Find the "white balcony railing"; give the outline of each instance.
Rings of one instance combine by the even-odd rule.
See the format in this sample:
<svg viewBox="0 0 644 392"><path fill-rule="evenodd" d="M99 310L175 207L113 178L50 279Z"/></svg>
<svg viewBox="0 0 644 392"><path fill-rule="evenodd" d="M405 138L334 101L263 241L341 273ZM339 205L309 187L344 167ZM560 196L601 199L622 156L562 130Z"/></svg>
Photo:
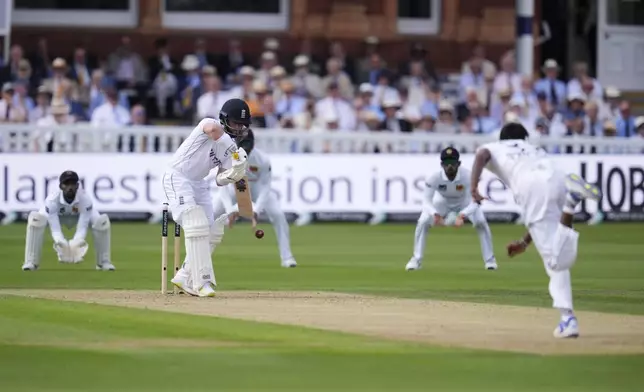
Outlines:
<svg viewBox="0 0 644 392"><path fill-rule="evenodd" d="M81 153L96 152L151 153L170 153L175 151L182 141L192 131L191 127L148 126L118 128L94 128L85 123L55 128L40 128L27 124L2 124L0 128L0 149L2 153L53 152ZM269 153L301 153L305 152L318 153L330 152L335 153L371 153L375 151L383 153L412 153L435 152L449 145L466 152L473 152L477 146L496 139L496 134L484 135L440 134L423 133L399 134L384 132L367 132L349 131L321 132L298 130L268 129L255 129L256 145ZM566 152L580 153L585 152L631 154L644 154L644 138L594 137L540 137L531 139L551 153Z"/></svg>

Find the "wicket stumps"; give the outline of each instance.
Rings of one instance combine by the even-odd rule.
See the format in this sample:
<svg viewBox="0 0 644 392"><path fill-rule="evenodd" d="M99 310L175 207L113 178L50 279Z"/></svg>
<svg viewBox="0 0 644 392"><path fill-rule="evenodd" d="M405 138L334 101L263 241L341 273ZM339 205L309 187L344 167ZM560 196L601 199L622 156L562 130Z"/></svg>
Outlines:
<svg viewBox="0 0 644 392"><path fill-rule="evenodd" d="M162 253L161 258L161 290L162 294L168 294L168 287L167 289L168 281L167 271L168 265L168 238L169 216L169 207L168 203L164 203L162 213L162 224L161 235L162 239L161 250ZM173 277L179 271L181 264L180 258L181 254L181 226L175 222L174 225L174 233L173 256L174 272ZM179 293L179 291L175 285L172 291L175 295Z"/></svg>

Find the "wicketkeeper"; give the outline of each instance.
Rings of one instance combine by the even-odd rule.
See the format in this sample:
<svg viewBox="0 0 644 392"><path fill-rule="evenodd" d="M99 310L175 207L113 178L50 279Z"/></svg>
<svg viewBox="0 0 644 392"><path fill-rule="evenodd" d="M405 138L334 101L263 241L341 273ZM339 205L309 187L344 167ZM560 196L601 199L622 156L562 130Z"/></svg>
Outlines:
<svg viewBox="0 0 644 392"><path fill-rule="evenodd" d="M38 211L29 212L26 237L25 258L22 270L31 271L38 269L40 264L45 228L49 224L54 243L54 247L60 263L80 263L89 249L85 240L88 229L91 226L96 254L96 269L112 271L115 267L110 260L110 221L107 215L98 213L93 207L92 199L80 188L79 176L75 171L64 171L59 178L59 189L48 196L43 207ZM66 239L61 228L61 224L70 229L76 225L76 232L70 240Z"/></svg>

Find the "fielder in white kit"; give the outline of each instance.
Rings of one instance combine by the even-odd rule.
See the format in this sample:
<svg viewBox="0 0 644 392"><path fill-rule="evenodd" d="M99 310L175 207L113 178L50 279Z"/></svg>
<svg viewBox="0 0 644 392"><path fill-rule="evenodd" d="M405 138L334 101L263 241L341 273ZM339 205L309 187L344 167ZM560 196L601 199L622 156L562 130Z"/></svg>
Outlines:
<svg viewBox="0 0 644 392"><path fill-rule="evenodd" d="M43 207L38 211L31 211L28 217L25 250L25 258L22 269L26 271L36 271L40 266L43 242L46 226L49 225L55 248L60 263L80 263L88 250L88 245L85 240L88 230L91 226L96 256L96 270L112 271L116 269L110 259L110 221L108 215L100 214L94 209L92 200L80 187L79 175L73 171L64 171L59 178L59 189L52 193L47 197ZM62 230L61 224L70 229L75 226L76 230L72 238L67 240Z"/></svg>
<svg viewBox="0 0 644 392"><path fill-rule="evenodd" d="M223 239L226 214L215 219L213 214L212 203L207 177L212 169L218 168L215 179L217 186L226 186L242 179L247 168L246 153L242 148L238 148L233 138L240 140L246 136L250 125L251 115L248 105L241 99L232 99L225 102L220 111L219 121L211 118L203 119L180 146L175 153L163 178L163 186L173 219L183 227L185 239L186 257L182 266L171 281L176 286L190 295L202 297L211 297L215 295L216 280L212 264L211 255Z"/></svg>
<svg viewBox="0 0 644 392"><path fill-rule="evenodd" d="M469 171L460 167L460 154L455 148L449 147L443 150L440 155L441 165L443 169L432 175L426 183L422 211L416 227L414 241L414 254L405 267L407 271L417 270L421 268L425 247L427 231L432 226L440 226L444 224L444 219L451 211L458 214L454 225L458 227L462 226L466 217L470 220L478 233L484 263L487 270L497 270L497 265L493 251L491 231L484 215L478 204L472 200L469 188L470 180L470 175Z"/></svg>
<svg viewBox="0 0 644 392"><path fill-rule="evenodd" d="M561 321L552 334L557 338L573 338L579 336L578 322L573 310L573 304L570 269L576 261L579 234L572 227L574 210L583 198L598 200L601 196L600 190L573 173L568 175L557 167L548 156L544 150L528 143L528 131L519 123L508 123L502 128L499 141L486 144L478 148L472 171L471 186L473 199L480 203L484 199L479 193L477 187L482 171L485 167L500 178L512 191L516 202L520 207L528 232L522 240L511 243L507 248L510 257L524 252L529 244L533 241L543 261L547 273L550 278L549 293L553 300L553 306L561 312Z"/></svg>
<svg viewBox="0 0 644 392"><path fill-rule="evenodd" d="M291 252L290 243L289 225L277 199L271 188L272 179L271 162L266 153L254 147L254 133L249 129L247 136L238 144L248 155L248 166L246 172L250 187L250 192L254 206L253 211L257 214L265 211L275 230L281 261L281 267L292 268L298 266ZM234 185L217 188L213 207L215 217L224 214L229 215L231 226L238 216L238 207L236 206Z"/></svg>

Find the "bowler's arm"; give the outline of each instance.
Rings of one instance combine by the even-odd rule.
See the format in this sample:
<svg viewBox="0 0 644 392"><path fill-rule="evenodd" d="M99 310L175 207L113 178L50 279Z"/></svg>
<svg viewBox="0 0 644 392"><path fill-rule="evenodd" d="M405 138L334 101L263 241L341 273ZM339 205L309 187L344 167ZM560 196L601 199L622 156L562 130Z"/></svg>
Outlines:
<svg viewBox="0 0 644 392"><path fill-rule="evenodd" d="M491 154L489 150L485 148L479 148L476 153L472 169L470 185L470 192L472 196L473 201L480 204L483 198L478 191L478 186L484 167L490 162L491 158Z"/></svg>

